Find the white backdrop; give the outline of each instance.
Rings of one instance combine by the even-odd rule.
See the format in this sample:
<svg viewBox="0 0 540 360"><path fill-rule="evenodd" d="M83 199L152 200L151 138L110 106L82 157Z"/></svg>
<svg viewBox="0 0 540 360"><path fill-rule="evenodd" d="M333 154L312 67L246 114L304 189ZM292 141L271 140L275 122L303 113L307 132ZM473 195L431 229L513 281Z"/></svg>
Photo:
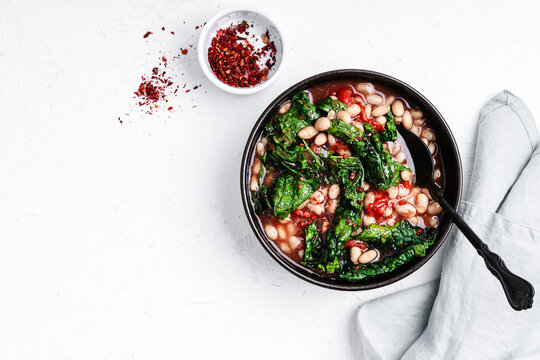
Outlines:
<svg viewBox="0 0 540 360"><path fill-rule="evenodd" d="M280 79L266 91L244 98L221 92L204 79L193 48L201 31L194 28L225 6L239 4L232 1L67 1L29 2L0 0L0 304L0 359L177 359L221 357L300 358L355 358L352 322L356 309L364 301L436 278L443 252L414 274L394 285L374 291L346 293L322 289L293 277L270 258L254 238L242 211L239 190L239 166L245 140L255 120L272 99L295 82L316 73L339 68L363 68L387 73L411 84L431 100L447 119L459 144L466 172L470 169L480 106L505 87L521 97L540 118L538 58L540 54L539 2L477 1L369 1L266 1L258 5L281 25L290 49ZM180 46L190 51L167 70L193 86L201 84L201 88L169 100L175 110L147 117L129 104L143 74L149 73L159 57L178 55ZM146 40L141 36L149 30L155 33Z"/></svg>

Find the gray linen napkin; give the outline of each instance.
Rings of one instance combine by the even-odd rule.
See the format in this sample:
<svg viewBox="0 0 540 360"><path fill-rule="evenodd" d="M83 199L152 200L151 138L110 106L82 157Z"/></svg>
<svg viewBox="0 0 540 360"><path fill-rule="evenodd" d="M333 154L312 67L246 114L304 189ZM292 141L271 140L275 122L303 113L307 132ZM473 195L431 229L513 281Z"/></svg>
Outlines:
<svg viewBox="0 0 540 360"><path fill-rule="evenodd" d="M440 279L368 302L361 306L357 315L359 358L378 359L540 359L540 300L531 309L517 313L508 304L499 282L486 268L482 259L463 235L455 227L449 239ZM523 102L507 90L496 96L483 107L479 123L475 159L467 200L460 203L459 212L489 247L503 258L509 269L531 282L538 292L540 291L540 207L537 203L540 199L540 161L539 134L531 113Z"/></svg>

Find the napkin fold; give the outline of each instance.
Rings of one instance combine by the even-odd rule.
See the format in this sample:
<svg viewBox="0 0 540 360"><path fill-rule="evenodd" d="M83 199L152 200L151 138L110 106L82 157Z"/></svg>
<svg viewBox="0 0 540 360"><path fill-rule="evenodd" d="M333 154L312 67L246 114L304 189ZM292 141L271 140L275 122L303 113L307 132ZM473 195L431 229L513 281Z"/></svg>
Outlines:
<svg viewBox="0 0 540 360"><path fill-rule="evenodd" d="M533 304L533 309L517 312L510 307L499 282L486 268L483 260L455 226L449 236L440 279L370 301L362 305L357 314L359 358L373 359L540 359L540 303ZM538 184L540 177L540 137L534 119L526 105L517 97L508 91L502 91L482 108L478 129L475 159L466 201L461 202L458 211L492 251L500 255L510 270L531 282L538 292L540 288L540 205L540 188Z"/></svg>

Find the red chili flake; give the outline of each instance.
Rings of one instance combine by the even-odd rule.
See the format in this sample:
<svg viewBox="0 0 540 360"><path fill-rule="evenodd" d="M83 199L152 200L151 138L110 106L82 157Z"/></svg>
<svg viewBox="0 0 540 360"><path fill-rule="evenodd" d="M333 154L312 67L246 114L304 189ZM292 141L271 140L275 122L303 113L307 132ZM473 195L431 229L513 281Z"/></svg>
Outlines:
<svg viewBox="0 0 540 360"><path fill-rule="evenodd" d="M148 31L148 32L144 34L143 38L146 38L152 34L154 34L152 32Z"/></svg>
<svg viewBox="0 0 540 360"><path fill-rule="evenodd" d="M162 31L165 31L165 27L162 27Z"/></svg>
<svg viewBox="0 0 540 360"><path fill-rule="evenodd" d="M265 54L265 51L271 51L271 59L275 59L275 45L269 43L260 50L256 50L254 46L244 37L240 36L249 26L245 20L240 24L231 26L217 31L208 50L208 59L213 72L222 81L230 86L239 87L248 87L256 85L267 79L270 68L276 63L268 60L262 68L258 63ZM264 35L268 36L268 32Z"/></svg>
<svg viewBox="0 0 540 360"><path fill-rule="evenodd" d="M163 62L167 62L166 56L165 58L163 55L162 60Z"/></svg>
<svg viewBox="0 0 540 360"><path fill-rule="evenodd" d="M152 71L154 75L158 75L159 71L159 68L158 67L154 67Z"/></svg>
<svg viewBox="0 0 540 360"><path fill-rule="evenodd" d="M195 29L199 29L199 28L198 24L195 28Z"/></svg>
<svg viewBox="0 0 540 360"><path fill-rule="evenodd" d="M118 118L118 122L119 120L120 124L123 124L123 122L119 116Z"/></svg>
<svg viewBox="0 0 540 360"><path fill-rule="evenodd" d="M169 107L168 108L169 111L173 109L173 107L171 106Z"/></svg>
<svg viewBox="0 0 540 360"><path fill-rule="evenodd" d="M191 89L189 89L184 92L187 93L191 91Z"/></svg>
<svg viewBox="0 0 540 360"><path fill-rule="evenodd" d="M183 55L187 55L188 51L187 49L181 49L182 56Z"/></svg>
<svg viewBox="0 0 540 360"><path fill-rule="evenodd" d="M365 242L358 240L349 240L345 243L345 247L349 247L350 248L354 247L358 247L362 250L366 249L367 248L367 244L366 246Z"/></svg>
<svg viewBox="0 0 540 360"><path fill-rule="evenodd" d="M174 35L175 34L174 31L171 31L171 34Z"/></svg>
<svg viewBox="0 0 540 360"><path fill-rule="evenodd" d="M349 177L352 181L354 179L356 175L355 172L351 172L350 176Z"/></svg>

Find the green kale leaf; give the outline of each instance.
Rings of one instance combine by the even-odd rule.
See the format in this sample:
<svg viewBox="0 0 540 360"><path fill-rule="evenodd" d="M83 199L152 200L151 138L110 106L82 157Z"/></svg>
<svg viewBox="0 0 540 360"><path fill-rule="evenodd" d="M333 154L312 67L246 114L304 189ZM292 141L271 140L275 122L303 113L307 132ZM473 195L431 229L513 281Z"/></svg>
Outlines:
<svg viewBox="0 0 540 360"><path fill-rule="evenodd" d="M353 231L357 230L361 224L361 211L340 206L337 211L334 221L335 226L328 231L325 247L323 251L322 263L317 267L331 274L340 271L345 265L347 261L345 244L350 238Z"/></svg>
<svg viewBox="0 0 540 360"><path fill-rule="evenodd" d="M320 261L322 254L322 241L317 230L315 223L311 223L305 230L305 246L303 259L301 264L311 267L315 267Z"/></svg>
<svg viewBox="0 0 540 360"><path fill-rule="evenodd" d="M395 247L412 244L420 243L432 237L436 229L432 228L423 229L413 225L407 220L403 220L392 226L380 225L375 224L366 226L362 232L355 240L359 240L382 245L392 245Z"/></svg>
<svg viewBox="0 0 540 360"><path fill-rule="evenodd" d="M316 104L315 105L317 109L321 110L326 113L330 112L332 110L336 111L336 112L340 110L346 110L347 106L338 100L334 100L330 97L328 97L323 100L320 101Z"/></svg>
<svg viewBox="0 0 540 360"><path fill-rule="evenodd" d="M326 159L330 172L330 181L341 185L343 197L349 200L352 207L362 210L363 204L363 199L365 194L362 186L364 178L364 169L362 163L359 158L351 156L347 158L333 156Z"/></svg>
<svg viewBox="0 0 540 360"><path fill-rule="evenodd" d="M273 215L281 219L285 218L306 200L310 197L313 192L317 189L319 182L317 178L305 178L293 173L285 172L281 174L274 180L270 197L270 202Z"/></svg>

